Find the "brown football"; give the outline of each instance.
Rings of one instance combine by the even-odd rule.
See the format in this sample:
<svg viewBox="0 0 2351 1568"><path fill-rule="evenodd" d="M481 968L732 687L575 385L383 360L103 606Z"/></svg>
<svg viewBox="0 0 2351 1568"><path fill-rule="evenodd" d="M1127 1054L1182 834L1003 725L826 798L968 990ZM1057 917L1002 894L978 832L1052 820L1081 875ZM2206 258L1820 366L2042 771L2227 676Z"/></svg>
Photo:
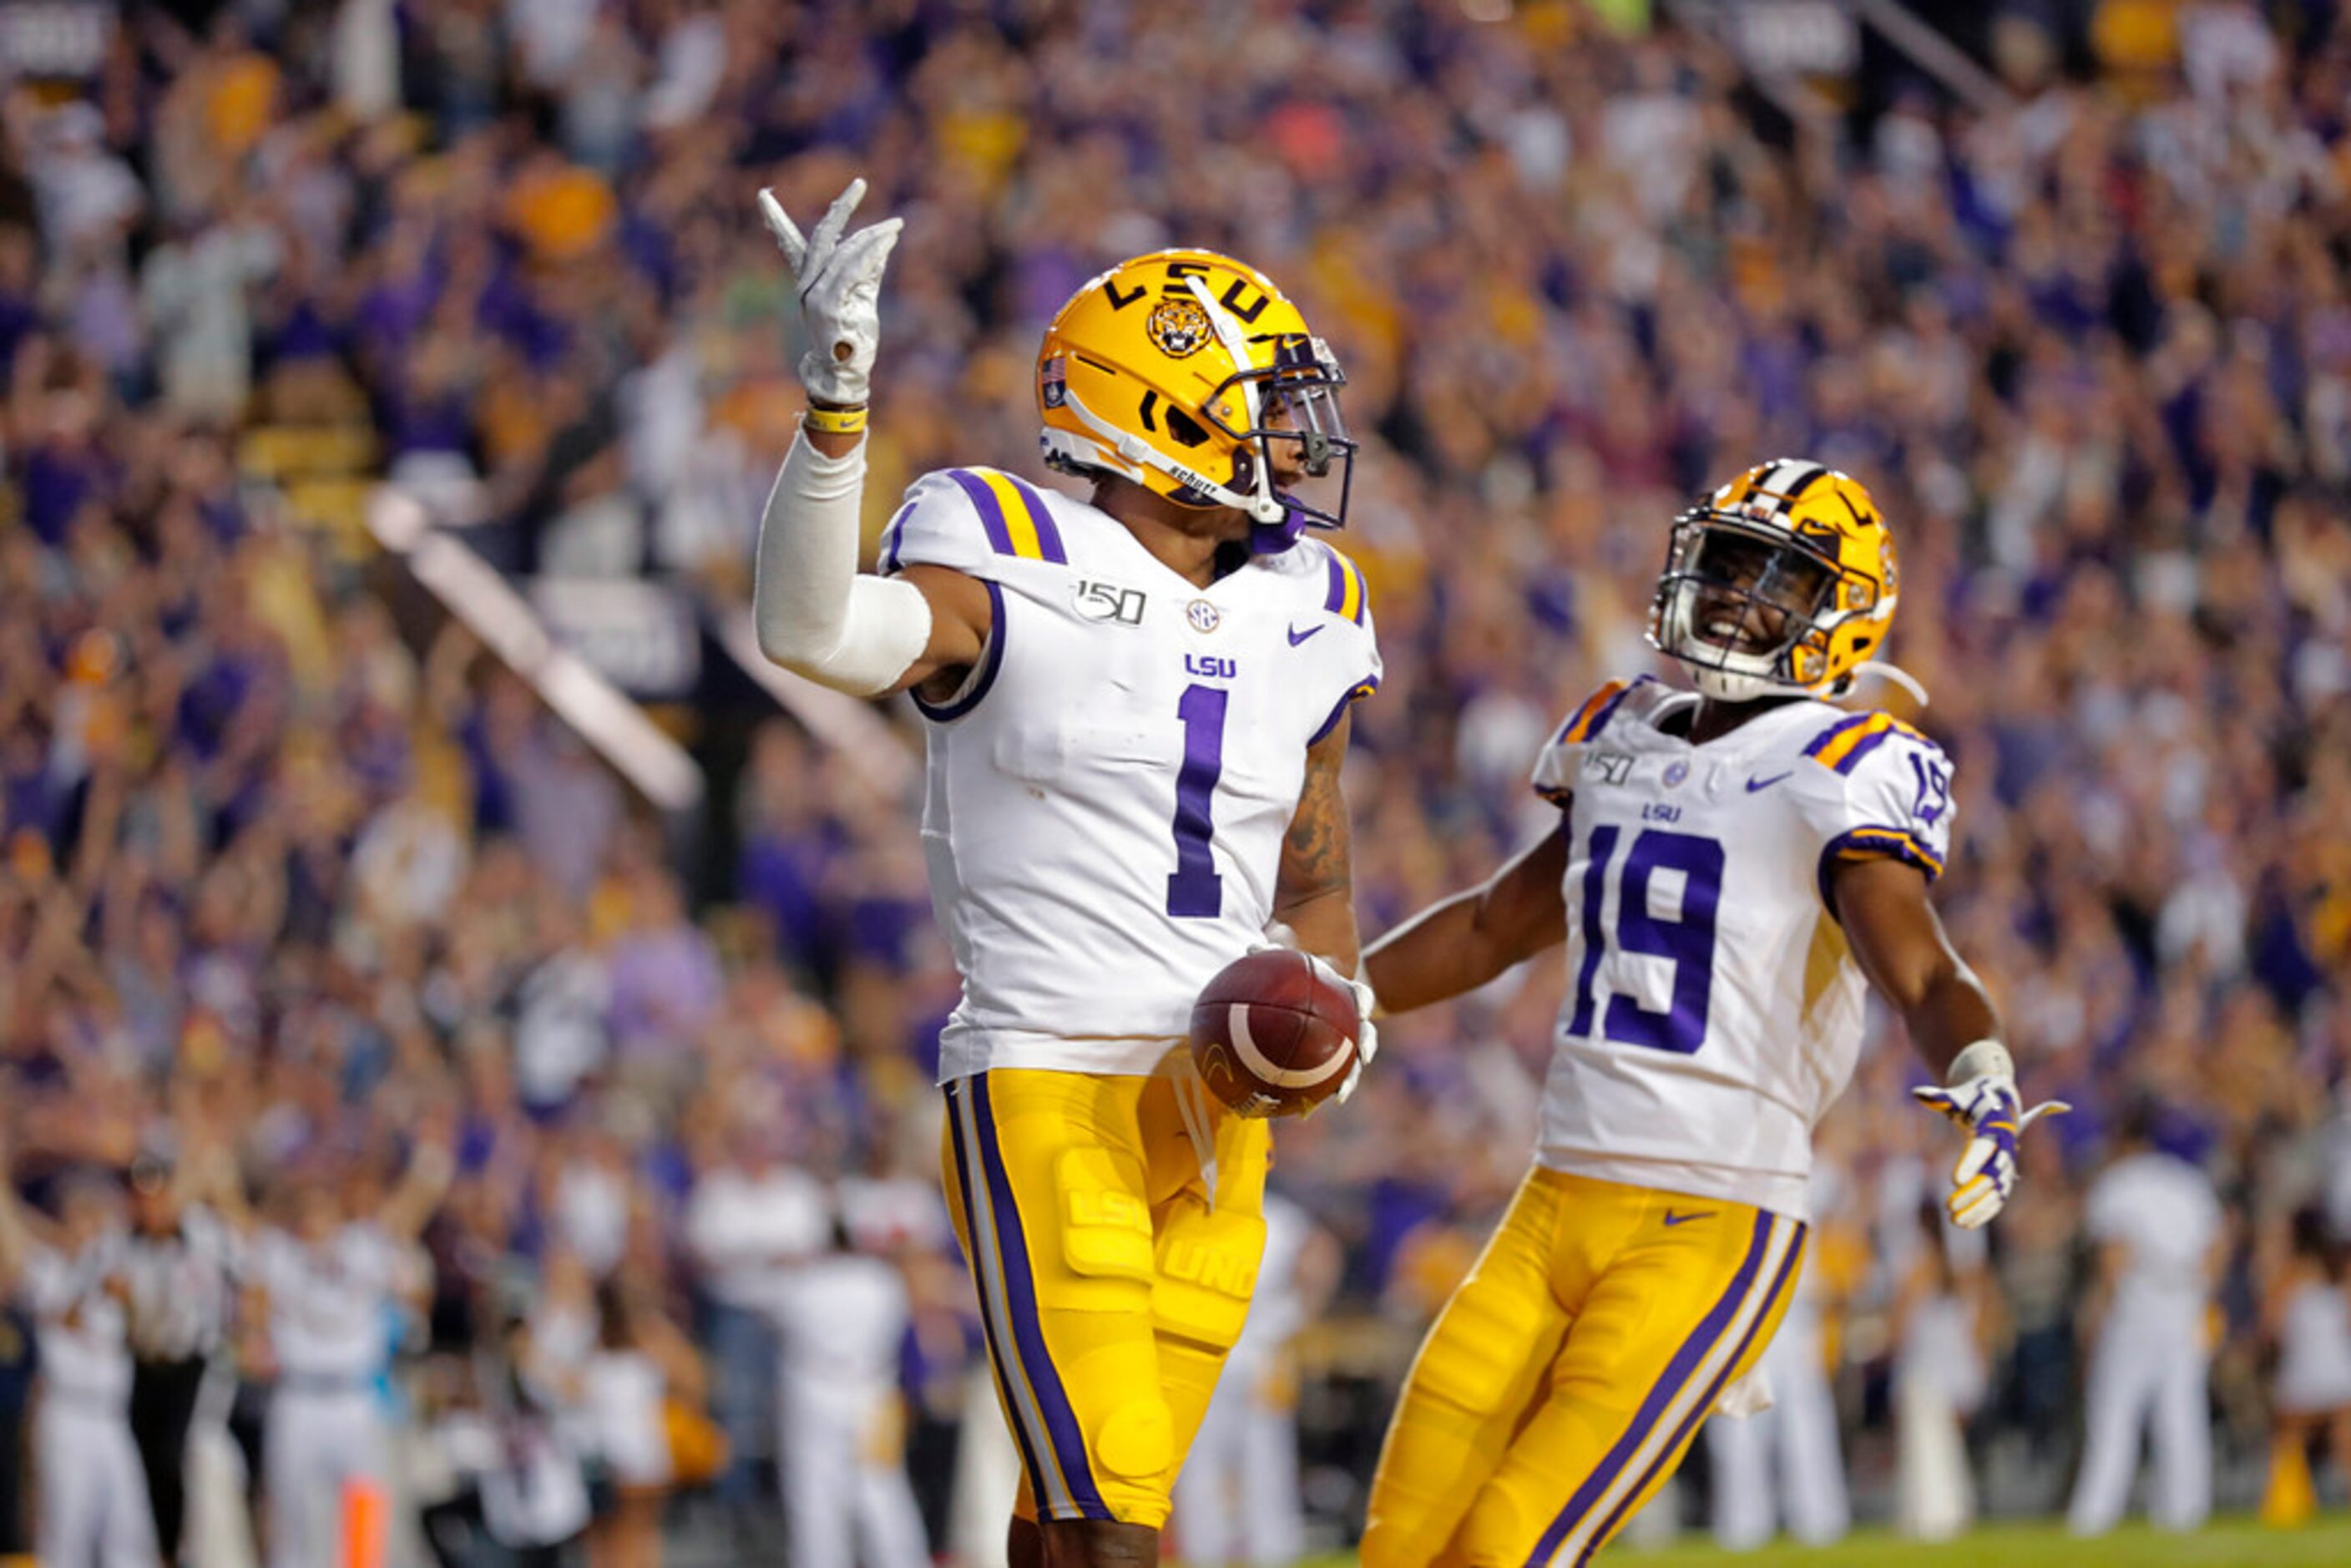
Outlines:
<svg viewBox="0 0 2351 1568"><path fill-rule="evenodd" d="M1321 977L1304 955L1283 948L1251 953L1228 966L1209 981L1194 1006L1190 1030L1193 1059L1205 1082L1219 1101L1238 1114L1255 1118L1301 1114L1339 1090L1353 1064L1361 1020L1353 991Z"/></svg>

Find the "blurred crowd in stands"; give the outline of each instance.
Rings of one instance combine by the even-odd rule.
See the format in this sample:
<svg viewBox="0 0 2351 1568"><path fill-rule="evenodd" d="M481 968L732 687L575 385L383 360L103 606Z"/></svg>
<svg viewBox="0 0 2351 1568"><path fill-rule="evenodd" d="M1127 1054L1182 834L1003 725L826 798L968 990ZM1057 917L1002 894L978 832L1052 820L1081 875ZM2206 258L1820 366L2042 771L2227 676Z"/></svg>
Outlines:
<svg viewBox="0 0 2351 1568"><path fill-rule="evenodd" d="M2250 1502L2268 1427L2278 1284L2351 1235L2351 22L2335 4L2004 3L1984 29L2000 99L1970 109L1927 78L1896 78L1877 113L1795 114L1708 38L1578 4L579 0L181 0L111 10L89 59L0 74L0 1124L31 1226L118 1227L133 1164L227 1225L245 1300L217 1342L241 1431L294 1393L271 1246L354 1227L394 1243L371 1386L400 1511L437 1506L436 1550L590 1531L599 1562L645 1563L673 1480L712 1480L732 1520L771 1511L800 1383L835 1312L800 1298L826 1265L904 1335L889 1351L924 1524L943 1545L975 1329L935 1186L935 1039L957 982L928 915L914 803L777 715L725 742L688 702L662 712L691 749L729 753L699 823L661 821L462 628L436 621L367 536L367 494L387 477L514 575L657 579L717 614L744 599L759 503L799 410L783 268L750 204L762 183L806 214L859 172L907 226L885 287L869 520L932 466L1037 464L1031 360L1049 313L1108 260L1176 242L1243 256L1290 291L1342 354L1362 460L1346 546L1368 575L1388 678L1358 714L1348 779L1367 934L1479 873L1547 825L1524 774L1547 727L1602 678L1649 664L1642 618L1676 507L1752 461L1801 453L1864 479L1900 541L1904 598L1893 653L1934 700L1874 688L1958 759L1959 846L1939 907L2004 1007L2029 1092L2076 1106L2027 1140L2024 1191L1981 1252L1944 1251L1917 1221L1952 1140L1907 1100L1915 1060L1885 1037L1822 1137L1835 1180L1813 1266L1856 1490L1882 1496L1921 1245L1984 1365L1968 1428L1991 1507L2052 1508L2075 1439L2094 1269L2081 1207L2126 1111L2212 1183L2227 1218L2210 1296L2223 1501ZM1541 963L1470 999L1384 1027L1384 1055L1349 1110L1281 1129L1276 1184L1342 1246L1332 1304L1300 1335L1311 1508L1357 1517L1384 1395L1520 1171L1561 977ZM16 1473L42 1292L22 1288L0 1389L0 1490ZM587 1485L528 1529L504 1495L542 1426ZM433 1192L401 1234L378 1224L423 1165Z"/></svg>

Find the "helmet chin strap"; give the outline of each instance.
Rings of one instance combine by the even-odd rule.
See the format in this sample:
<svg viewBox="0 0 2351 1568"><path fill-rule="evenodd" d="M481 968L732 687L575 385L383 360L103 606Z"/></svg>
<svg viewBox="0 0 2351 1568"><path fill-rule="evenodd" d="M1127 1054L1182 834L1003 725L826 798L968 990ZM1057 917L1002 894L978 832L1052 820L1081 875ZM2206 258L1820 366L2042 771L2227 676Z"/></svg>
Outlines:
<svg viewBox="0 0 2351 1568"><path fill-rule="evenodd" d="M1217 505L1241 510L1260 525L1282 522L1288 509L1271 489L1270 476L1260 471L1255 494L1244 493L1174 462L1139 437L1123 430L1093 412L1072 391L1064 393L1064 406L1134 471L1145 466L1157 470L1181 485L1203 494ZM1261 471L1266 465L1255 465Z"/></svg>
<svg viewBox="0 0 2351 1568"><path fill-rule="evenodd" d="M1790 693L1792 689L1766 677L1694 665L1690 668L1693 683L1700 693L1710 699L1729 703L1744 703L1770 695Z"/></svg>
<svg viewBox="0 0 2351 1568"><path fill-rule="evenodd" d="M1930 700L1922 685L1889 662L1864 661L1835 680L1805 685L1754 670L1729 670L1682 659L1697 689L1708 698L1727 703L1744 703L1772 695L1807 695L1829 701L1844 697L1859 679L1876 675L1905 689L1924 707ZM1690 625L1696 600L1695 587L1686 584L1664 619L1664 639L1656 645L1679 659L1677 649L1697 640ZM1738 654L1740 659L1752 659L1754 655Z"/></svg>
<svg viewBox="0 0 2351 1568"><path fill-rule="evenodd" d="M1698 585L1687 580L1676 586L1670 603L1663 610L1658 646L1685 664L1697 689L1708 699L1727 703L1744 703L1772 695L1792 695L1796 690L1768 674L1751 670L1732 670L1683 657L1679 650L1700 643L1694 627L1697 611ZM1753 656L1720 649L1720 657L1752 660Z"/></svg>

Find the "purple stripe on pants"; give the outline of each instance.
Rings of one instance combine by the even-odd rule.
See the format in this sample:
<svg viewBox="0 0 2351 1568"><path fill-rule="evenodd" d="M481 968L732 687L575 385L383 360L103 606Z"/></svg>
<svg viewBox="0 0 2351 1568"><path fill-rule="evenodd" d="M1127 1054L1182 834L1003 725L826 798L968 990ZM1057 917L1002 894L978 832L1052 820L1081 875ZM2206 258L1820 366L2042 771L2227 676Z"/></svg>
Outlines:
<svg viewBox="0 0 2351 1568"><path fill-rule="evenodd" d="M1772 1215L1758 1211L1748 1253L1726 1291L1680 1347L1616 1443L1586 1478L1540 1539L1529 1561L1530 1568L1548 1564L1576 1524L1594 1507L1734 1317L1758 1271L1769 1240Z"/></svg>

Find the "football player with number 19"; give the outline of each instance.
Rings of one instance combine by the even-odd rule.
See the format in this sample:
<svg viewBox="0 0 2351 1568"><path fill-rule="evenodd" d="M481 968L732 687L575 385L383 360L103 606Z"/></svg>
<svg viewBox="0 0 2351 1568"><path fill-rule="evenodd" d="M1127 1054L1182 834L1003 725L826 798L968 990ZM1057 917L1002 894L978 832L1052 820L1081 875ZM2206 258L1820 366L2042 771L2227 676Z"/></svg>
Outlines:
<svg viewBox="0 0 2351 1568"><path fill-rule="evenodd" d="M1563 940L1569 985L1544 1096L1538 1157L1496 1235L1424 1343L1384 1444L1362 1548L1364 1565L1584 1563L1667 1479L1709 1410L1762 1397L1741 1383L1775 1331L1803 1249L1811 1129L1852 1076L1863 1030L1865 979L1901 1017L1917 1049L1949 1086L1917 1092L1970 1133L1948 1203L1959 1226L1985 1224L2013 1190L2018 1134L2050 1105L2023 1114L1991 1000L1950 945L1927 897L1951 841L1950 763L1930 739L1888 715L1830 706L1884 643L1897 601L1894 545L1870 497L1854 479L1811 462L1778 461L1753 468L1677 518L1651 612L1652 642L1693 671L1697 695L1646 678L1604 685L1572 714L1537 760L1533 787L1561 810L1560 827L1476 889L1436 905L1368 949L1365 978L1390 1014L1462 994Z"/></svg>
<svg viewBox="0 0 2351 1568"><path fill-rule="evenodd" d="M1338 413L1339 367L1289 299L1252 268L1209 252L1167 251L1128 261L1081 288L1047 329L1037 372L1047 463L1092 484L1089 502L981 466L938 471L917 480L882 538L879 574L856 572L868 396L881 277L898 221L845 235L858 181L805 238L765 192L761 209L787 255L812 346L799 366L811 404L762 519L754 601L763 650L783 665L852 695L909 691L929 723L923 834L935 903L965 983L942 1043L945 1183L978 1290L991 1361L1025 1473L1009 1542L1013 1564L1155 1563L1173 1481L1245 1317L1263 1245L1268 1129L1212 1099L1182 1047L1203 985L1280 922L1338 986L1356 967L1346 809L1339 783L1352 704L1381 673L1360 575L1306 525L1340 526L1353 449ZM1321 479L1338 492L1332 510L1310 507L1296 487ZM1367 1028L1356 1040L1357 1069L1376 1045Z"/></svg>

